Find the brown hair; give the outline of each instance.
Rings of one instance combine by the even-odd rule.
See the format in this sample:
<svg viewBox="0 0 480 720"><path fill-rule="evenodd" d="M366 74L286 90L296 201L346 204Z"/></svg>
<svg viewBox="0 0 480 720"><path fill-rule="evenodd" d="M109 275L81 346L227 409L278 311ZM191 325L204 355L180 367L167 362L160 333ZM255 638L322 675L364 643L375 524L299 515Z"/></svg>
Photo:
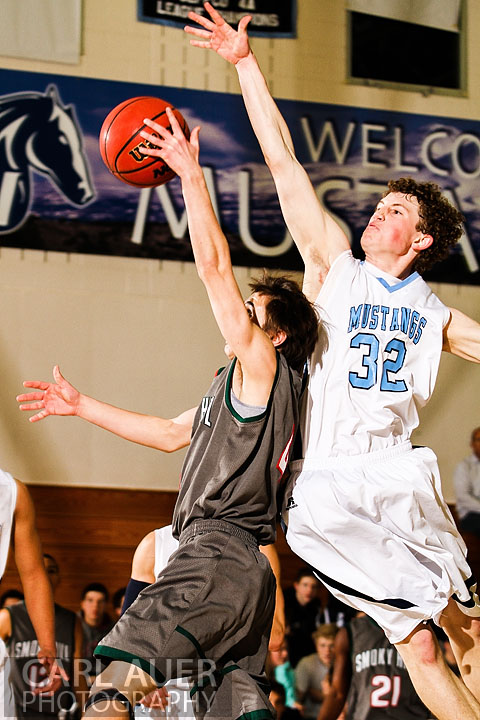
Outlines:
<svg viewBox="0 0 480 720"><path fill-rule="evenodd" d="M315 643L319 638L334 639L338 631L338 626L334 623L326 623L318 626L316 630L312 634L312 638Z"/></svg>
<svg viewBox="0 0 480 720"><path fill-rule="evenodd" d="M298 372L302 372L305 362L314 350L318 337L318 327L319 319L313 306L303 293L297 283L286 275L276 276L264 272L262 277L251 281L249 285L252 292L267 296L269 299L266 305L266 322L263 328L267 333L283 330L286 334L286 339L278 348L285 357L289 365Z"/></svg>
<svg viewBox="0 0 480 720"><path fill-rule="evenodd" d="M388 190L384 193L383 197L390 193L398 192L408 196L416 197L419 205L419 221L416 229L433 237L433 243L427 248L418 253L413 269L421 274L432 267L436 263L446 258L449 254L450 248L456 244L460 238L463 230L462 225L464 217L442 194L438 185L430 182L418 182L410 178L400 178L396 180L390 180L388 184Z"/></svg>

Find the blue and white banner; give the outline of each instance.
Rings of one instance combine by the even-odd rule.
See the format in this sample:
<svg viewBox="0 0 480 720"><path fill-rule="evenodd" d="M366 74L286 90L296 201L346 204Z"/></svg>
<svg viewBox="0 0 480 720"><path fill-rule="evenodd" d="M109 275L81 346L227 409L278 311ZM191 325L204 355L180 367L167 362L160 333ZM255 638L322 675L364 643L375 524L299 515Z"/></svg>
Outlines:
<svg viewBox="0 0 480 720"><path fill-rule="evenodd" d="M233 263L240 266L302 269L301 260L285 228L273 184L248 121L241 97L235 95L17 71L0 70L0 245L58 251L183 260L192 261L185 212L178 178L156 189L136 189L114 178L103 165L98 148L98 135L105 116L118 102L140 95L156 95L181 110L191 128L200 124L201 159L214 205L230 244ZM305 167L325 208L336 218L350 237L355 254L362 256L358 241L371 213L389 178L407 176L437 182L466 217L464 236L448 260L427 275L430 280L469 284L480 284L480 122L305 102L279 101L279 106L290 128L298 157Z"/></svg>

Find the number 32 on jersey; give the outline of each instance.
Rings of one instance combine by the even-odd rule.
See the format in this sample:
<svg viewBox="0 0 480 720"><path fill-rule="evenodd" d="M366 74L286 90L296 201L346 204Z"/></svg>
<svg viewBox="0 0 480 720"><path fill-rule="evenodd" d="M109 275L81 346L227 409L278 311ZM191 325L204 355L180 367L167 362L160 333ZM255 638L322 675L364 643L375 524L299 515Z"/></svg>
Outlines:
<svg viewBox="0 0 480 720"><path fill-rule="evenodd" d="M349 382L355 388L367 390L375 386L379 381L381 391L390 392L405 392L407 388L405 381L396 376L404 365L406 354L406 346L403 340L396 338L391 339L385 347L382 357L388 356L383 361L379 372L380 341L373 333L360 332L351 339L350 347L362 351L361 367L358 372L350 371L349 376Z"/></svg>

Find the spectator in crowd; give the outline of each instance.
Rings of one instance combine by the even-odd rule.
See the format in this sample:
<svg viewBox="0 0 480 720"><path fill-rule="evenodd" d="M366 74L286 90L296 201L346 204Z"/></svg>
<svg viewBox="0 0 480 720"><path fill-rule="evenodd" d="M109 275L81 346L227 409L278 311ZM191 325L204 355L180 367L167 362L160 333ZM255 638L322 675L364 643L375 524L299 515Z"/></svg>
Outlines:
<svg viewBox="0 0 480 720"><path fill-rule="evenodd" d="M267 675L271 683L278 683L282 685L285 692L284 703L289 707L296 707L295 680L295 672L289 660L286 638L278 649L270 649L267 658Z"/></svg>
<svg viewBox="0 0 480 720"><path fill-rule="evenodd" d="M81 682L81 676L79 672L74 673L74 658L80 658L82 646L82 633L81 624L75 613L55 603L55 634L57 662L64 672L63 684L54 694L36 695L32 690L46 683L48 674L37 657L37 645L35 632L24 602L20 602L9 606L2 620L2 631L7 642L11 663L10 681L13 687L17 716L18 720L56 719L60 711L70 711L71 715L63 714L68 718L73 718L83 699L80 695L76 698L73 687L68 678L75 678L76 682ZM58 564L50 554L43 554L43 562L54 596L60 580ZM86 681L78 689L87 690Z"/></svg>
<svg viewBox="0 0 480 720"><path fill-rule="evenodd" d="M126 587L121 587L115 591L112 597L112 604L114 612L114 619L115 621L119 618L122 613L122 608L124 600L125 595Z"/></svg>
<svg viewBox="0 0 480 720"><path fill-rule="evenodd" d="M319 625L312 635L316 652L301 659L298 664L295 671L297 700L302 706L302 714L306 720L316 720L324 699L330 689L328 678L333 663L335 638L338 628L334 623Z"/></svg>
<svg viewBox="0 0 480 720"><path fill-rule="evenodd" d="M456 467L454 474L454 483L456 498L456 509L459 520L460 529L464 531L473 533L480 537L480 426L471 431L470 446L472 449L472 453L461 461Z"/></svg>
<svg viewBox="0 0 480 720"><path fill-rule="evenodd" d="M332 595L322 582L318 592L320 608L317 618L317 625L333 623L340 627L344 626L347 622L355 616L356 611L339 600Z"/></svg>
<svg viewBox="0 0 480 720"><path fill-rule="evenodd" d="M319 582L311 568L303 567L298 572L293 587L285 589L285 611L286 633L289 661L294 668L301 658L315 652L315 648L312 638L312 634L319 625L333 623L340 627L355 615L355 611L338 600Z"/></svg>
<svg viewBox="0 0 480 720"><path fill-rule="evenodd" d="M314 652L315 648L312 639L312 634L315 630L318 623L317 619L320 609L320 601L318 595L320 583L310 568L304 566L298 572L292 587L287 588L284 592L285 618L288 655L291 664L294 669L301 658Z"/></svg>
<svg viewBox="0 0 480 720"><path fill-rule="evenodd" d="M269 699L275 709L277 720L302 720L302 716L298 709L286 705L285 687L280 682L273 681L271 684L271 689Z"/></svg>
<svg viewBox="0 0 480 720"><path fill-rule="evenodd" d="M83 637L83 646L82 655L87 665L87 670L91 678L95 677L97 673L95 669L96 663L93 653L98 643L111 628L114 624L106 611L106 607L109 599L109 594L107 589L102 583L94 582L87 585L82 591L79 615L81 621Z"/></svg>
<svg viewBox="0 0 480 720"><path fill-rule="evenodd" d="M5 590L0 597L0 609L8 607L24 600L24 596L22 592L16 589L13 588Z"/></svg>

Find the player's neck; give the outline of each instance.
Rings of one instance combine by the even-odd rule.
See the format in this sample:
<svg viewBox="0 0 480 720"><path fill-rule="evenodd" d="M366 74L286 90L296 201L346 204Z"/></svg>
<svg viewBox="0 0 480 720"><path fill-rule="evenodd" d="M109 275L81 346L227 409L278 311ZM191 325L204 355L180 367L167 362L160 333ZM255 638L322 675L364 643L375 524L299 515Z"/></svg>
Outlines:
<svg viewBox="0 0 480 720"><path fill-rule="evenodd" d="M413 267L414 261L407 256L403 256L399 257L383 255L370 255L366 253L365 260L372 265L382 271L400 280L406 279L413 271Z"/></svg>

